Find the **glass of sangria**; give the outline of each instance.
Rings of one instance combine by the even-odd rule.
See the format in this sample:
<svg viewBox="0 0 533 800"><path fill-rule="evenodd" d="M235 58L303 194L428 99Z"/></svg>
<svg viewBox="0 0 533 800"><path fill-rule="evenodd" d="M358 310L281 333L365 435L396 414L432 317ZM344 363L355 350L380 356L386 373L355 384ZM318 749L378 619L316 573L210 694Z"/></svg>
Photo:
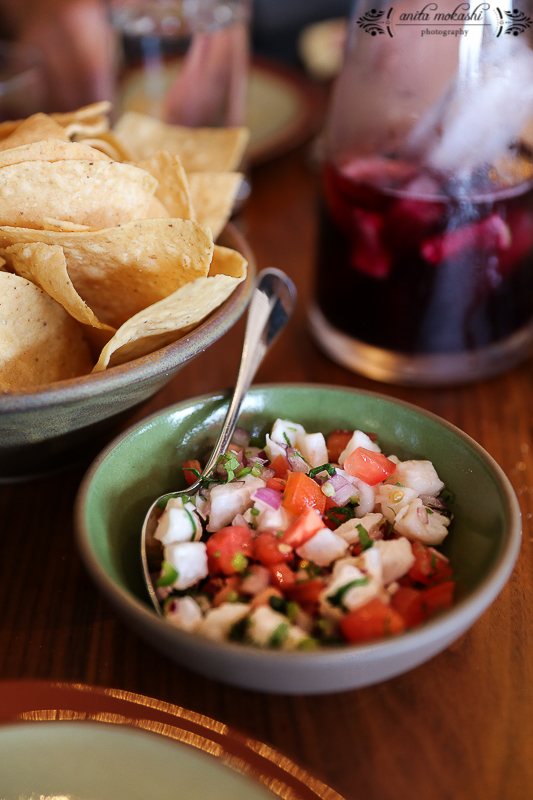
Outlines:
<svg viewBox="0 0 533 800"><path fill-rule="evenodd" d="M344 65L335 85L325 135L317 254L315 298L309 312L311 333L320 347L340 364L379 381L418 385L443 385L481 379L514 366L533 352L533 136L528 124L533 117L533 59L527 23L514 32L485 2L481 18L453 13L456 3L442 4L419 25L412 0L391 4L356 2L349 32ZM529 8L515 5L512 20L528 18Z"/></svg>

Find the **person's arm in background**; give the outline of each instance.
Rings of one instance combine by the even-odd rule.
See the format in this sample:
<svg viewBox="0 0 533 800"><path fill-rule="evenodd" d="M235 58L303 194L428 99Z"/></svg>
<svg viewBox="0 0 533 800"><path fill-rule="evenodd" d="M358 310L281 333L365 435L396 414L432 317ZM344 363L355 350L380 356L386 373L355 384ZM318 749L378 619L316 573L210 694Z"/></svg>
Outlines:
<svg viewBox="0 0 533 800"><path fill-rule="evenodd" d="M0 0L0 13L4 36L37 48L41 53L48 92L48 111L68 111L93 102L112 98L113 80L113 56L112 35L104 3L100 0Z"/></svg>

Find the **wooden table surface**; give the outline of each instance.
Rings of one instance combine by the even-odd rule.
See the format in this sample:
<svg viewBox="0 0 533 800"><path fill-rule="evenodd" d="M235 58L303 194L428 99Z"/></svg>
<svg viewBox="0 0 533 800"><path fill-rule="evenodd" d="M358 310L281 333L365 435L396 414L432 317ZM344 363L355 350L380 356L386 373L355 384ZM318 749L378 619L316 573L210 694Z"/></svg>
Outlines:
<svg viewBox="0 0 533 800"><path fill-rule="evenodd" d="M207 715L276 748L350 800L520 800L533 797L533 531L532 519L533 443L532 433L533 375L531 362L495 379L453 389L429 390L376 384L333 364L315 347L307 331L306 308L312 291L317 181L307 144L251 171L253 194L238 220L255 254L258 267L277 266L292 276L299 293L298 311L260 368L257 382L306 381L369 389L410 401L447 419L477 440L500 464L514 485L522 508L524 531L522 548L515 571L495 603L459 641L427 663L399 677L368 688L324 696L281 696L238 690L193 674L160 655L129 629L95 587L81 563L73 537L72 508L84 466L33 482L0 486L0 679L36 679L84 683L139 693ZM243 331L243 319L223 339L183 369L170 385L143 409L143 414L196 394L230 387L235 377Z"/></svg>

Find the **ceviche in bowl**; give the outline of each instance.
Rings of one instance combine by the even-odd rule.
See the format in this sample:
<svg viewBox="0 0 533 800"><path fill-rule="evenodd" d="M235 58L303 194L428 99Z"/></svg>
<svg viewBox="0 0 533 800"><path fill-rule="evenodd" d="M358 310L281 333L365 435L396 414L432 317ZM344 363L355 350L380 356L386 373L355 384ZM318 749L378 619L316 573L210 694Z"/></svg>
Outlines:
<svg viewBox="0 0 533 800"><path fill-rule="evenodd" d="M377 432L334 428L327 437L321 432L308 432L298 421L277 419L263 441L255 443L245 429L239 429L196 495L171 498L160 516L152 541L153 582L166 619L178 627L215 640L230 640L260 647L301 649L382 639L414 628L453 604L455 580L450 559L437 549L447 536L451 519L450 494L429 460L404 459L382 453ZM182 463L186 480L192 484L200 475L203 463L196 459Z"/></svg>
<svg viewBox="0 0 533 800"><path fill-rule="evenodd" d="M199 475L225 416L228 394L216 393L183 401L142 420L113 441L92 464L80 486L75 511L77 541L89 573L127 621L146 641L176 662L207 677L249 689L290 694L333 692L364 686L391 678L431 659L468 630L495 599L511 575L520 547L521 525L518 502L509 480L491 456L476 442L448 422L413 405L375 393L325 385L283 384L252 387L244 400L233 442L192 500L174 498L161 511L150 556L152 576L165 615L159 616L151 604L143 581L140 553L140 532L146 512L157 496L187 488Z"/></svg>

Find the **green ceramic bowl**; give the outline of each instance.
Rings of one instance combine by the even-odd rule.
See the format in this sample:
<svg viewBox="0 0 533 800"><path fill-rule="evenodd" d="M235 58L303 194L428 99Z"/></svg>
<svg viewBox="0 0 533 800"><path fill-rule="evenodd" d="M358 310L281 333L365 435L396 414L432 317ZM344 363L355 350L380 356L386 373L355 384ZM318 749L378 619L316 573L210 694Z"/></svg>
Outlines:
<svg viewBox="0 0 533 800"><path fill-rule="evenodd" d="M383 452L405 457L430 459L448 488L455 494L452 529L442 548L450 558L462 589L454 607L420 628L385 641L364 645L335 647L312 652L265 651L233 643L216 643L177 629L153 612L143 585L139 548L141 523L151 502L159 495L183 486L179 464L204 452L206 436L214 436L223 419L227 401L225 394L206 395L174 406L148 418L113 441L92 464L81 485L74 512L80 551L93 578L137 632L174 660L213 679L248 688L279 693L314 693L344 690L378 682L408 670L440 652L467 630L494 600L511 574L520 547L521 525L519 505L508 479L492 458L469 437L445 421L414 406L373 393L318 385L282 385L259 386L248 392L238 424L261 437L278 417L301 422L307 430L327 433L335 428L358 428L378 432Z"/></svg>
<svg viewBox="0 0 533 800"><path fill-rule="evenodd" d="M253 257L246 243L233 226L228 225L218 243L237 249L247 258L249 265L247 278L237 288L230 298L193 332L175 343L123 365L101 372L24 391L0 391L0 482L27 478L62 468L74 461L93 457L135 410L165 386L183 366L225 334L245 311L250 298L255 278L255 269Z"/></svg>

